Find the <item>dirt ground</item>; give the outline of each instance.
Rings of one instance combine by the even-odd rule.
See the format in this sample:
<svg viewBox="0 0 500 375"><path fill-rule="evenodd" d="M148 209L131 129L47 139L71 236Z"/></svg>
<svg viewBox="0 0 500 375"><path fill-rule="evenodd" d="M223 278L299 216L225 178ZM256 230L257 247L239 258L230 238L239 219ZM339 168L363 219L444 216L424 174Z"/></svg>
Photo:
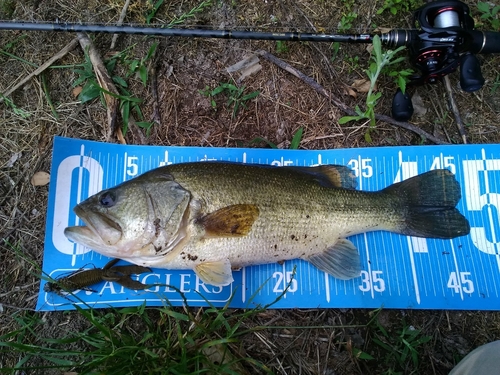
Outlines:
<svg viewBox="0 0 500 375"><path fill-rule="evenodd" d="M351 108L364 105L366 93L352 91L354 80L364 79L369 56L365 45L342 44L334 60L332 46L327 43L287 42L279 45L274 41L179 38L161 38L126 35L120 36L114 49L110 48L112 34L95 34L90 37L105 60L124 50L129 61L143 59L154 43L158 43L156 53L144 63L149 72L147 84L142 85L139 73L129 76L127 90L142 101L140 106L145 122L154 122L149 132L131 124L125 136L126 142L156 145L184 145L218 147L270 147L263 139L281 148L288 148L295 133L303 127L302 149L323 149L394 145L434 144L419 135L394 124L379 120L370 134L371 142L366 139L367 121L339 125L338 119L346 114L310 86L268 60L260 58L262 69L246 78L240 85L246 94L257 90L261 93L234 116L225 96L218 95L211 98L201 92L238 79L238 73L228 74L225 69L260 49L271 53L319 83L333 96ZM48 191L47 186L33 186L30 181L36 171L50 171L52 137L56 135L104 141L109 130L106 107L98 98L82 104L75 95L74 83L78 78L74 65L84 63L86 57L78 44L67 55L8 96L12 104L0 103L0 293L0 335L8 333L15 324L15 316L35 307L42 256ZM356 33L371 32L375 28L407 28L411 26L411 13L375 14L385 4L381 0L370 2L355 0L259 0L231 1L219 0L182 22L181 26L272 31L330 32L337 29L349 11L357 14L352 23ZM381 374L388 369L386 358L372 341L373 332L370 327L305 330L290 329L286 332L260 332L266 339L244 338L243 344L247 354L265 363L273 372L281 374ZM500 338L500 315L494 312L456 311L407 311L385 310L378 317L379 323L390 332L398 332L404 325L416 327L432 339L419 349L420 367L417 373L413 368L401 369L400 373L447 374L457 361L476 346ZM500 55L479 56L486 85L477 93L465 93L458 88L458 74L450 75L453 96L458 105L469 143L498 143L500 116ZM69 33L0 31L0 92L4 93L69 43L76 35ZM28 1L0 0L0 19L109 23L117 22L124 2L116 0L34 0ZM463 143L457 122L450 109L444 84L418 87L426 113L412 118L411 123L445 143ZM258 315L249 325L273 324L282 326L365 325L373 318L368 310L315 310L274 310ZM37 333L45 338L59 335L64 322L71 320L74 329L82 329L86 322L75 313L40 313L47 330ZM152 23L168 23L186 14L200 2L174 0L163 2ZM395 85L391 77L383 76L377 85L382 97L376 108L377 113L389 115ZM144 24L152 5L147 1L132 1L124 21ZM353 345L374 356L376 360L361 360L352 351ZM0 352L0 367L11 365L14 358ZM128 66L122 62L113 73L126 78ZM476 8L477 3L469 1L471 8Z"/></svg>

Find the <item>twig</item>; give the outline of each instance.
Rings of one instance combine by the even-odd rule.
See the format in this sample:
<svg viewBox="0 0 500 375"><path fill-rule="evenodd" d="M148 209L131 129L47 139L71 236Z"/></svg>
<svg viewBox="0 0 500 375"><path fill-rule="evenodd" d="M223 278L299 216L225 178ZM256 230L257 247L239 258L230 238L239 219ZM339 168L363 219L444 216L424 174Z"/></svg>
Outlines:
<svg viewBox="0 0 500 375"><path fill-rule="evenodd" d="M137 144L146 145L147 141L145 137L136 122L134 117L130 115L129 116L129 125L128 129L131 131L134 138L134 140ZM119 134L123 137L122 133L120 128Z"/></svg>
<svg viewBox="0 0 500 375"><path fill-rule="evenodd" d="M51 99L47 82L46 78L45 73L41 73L41 79L42 87L46 97L47 102L49 106L50 107L55 119L58 120L59 116L55 107Z"/></svg>
<svg viewBox="0 0 500 375"><path fill-rule="evenodd" d="M316 43L312 43L311 46L321 55L325 62L325 66L326 66L330 74L330 78L334 77L338 77L338 75L335 70L331 67L330 61L321 50ZM309 19L301 8L300 8L294 3L295 8L304 18L314 32L317 33L317 29L314 25Z"/></svg>
<svg viewBox="0 0 500 375"><path fill-rule="evenodd" d="M50 66L56 61L64 56L76 47L78 43L78 38L75 38L56 54L53 56L42 65L23 79L18 83L3 94L3 96L0 96L0 103L5 99L3 98L8 96L28 82L33 77L38 75Z"/></svg>
<svg viewBox="0 0 500 375"><path fill-rule="evenodd" d="M31 311L36 312L36 310L32 308L25 308L8 304L2 303L0 300L0 307L5 307L18 310L27 311Z"/></svg>
<svg viewBox="0 0 500 375"><path fill-rule="evenodd" d="M447 95L448 93L449 104L452 112L455 118L459 133L460 133L462 140L464 144L467 144L467 136L464 125L459 112L458 107L454 99L450 81L448 76L445 76L444 79Z"/></svg>
<svg viewBox="0 0 500 375"><path fill-rule="evenodd" d="M118 26L122 25L123 22L126 15L129 4L130 4L130 0L126 0L126 1L122 9L117 25ZM112 51L115 47L116 42L118 38L119 34L114 34L112 38L112 42L111 43L110 48Z"/></svg>
<svg viewBox="0 0 500 375"><path fill-rule="evenodd" d="M14 293L17 293L27 289L32 289L33 287L34 286L40 282L38 280L34 282L29 284L17 287L17 286L12 290L8 291L4 293L0 293L0 298L2 298Z"/></svg>
<svg viewBox="0 0 500 375"><path fill-rule="evenodd" d="M154 57L151 61L150 75L151 77L151 90L154 102L153 105L153 121L159 126L161 126L161 115L159 109L158 81L157 78L157 67L159 63L158 52L157 52L159 48L155 48Z"/></svg>
<svg viewBox="0 0 500 375"><path fill-rule="evenodd" d="M83 50L88 52L89 57L92 63L97 80L100 86L106 91L112 94L104 93L104 97L106 102L107 108L108 127L105 133L105 138L107 142L111 142L112 138L116 133L116 119L119 105L119 101L117 97L119 93L107 71L101 58L98 52L89 38L82 33L78 33L78 39Z"/></svg>
<svg viewBox="0 0 500 375"><path fill-rule="evenodd" d="M294 68L282 60L267 52L259 49L256 53L305 82L320 94L327 98L336 106L348 115L353 116L358 115L355 111L347 106L347 105L329 93L328 93L326 89L313 79ZM412 124L405 122L397 121L388 116L378 114L374 116L377 120L381 120L388 123L411 131L437 144L444 144L448 143L428 133Z"/></svg>

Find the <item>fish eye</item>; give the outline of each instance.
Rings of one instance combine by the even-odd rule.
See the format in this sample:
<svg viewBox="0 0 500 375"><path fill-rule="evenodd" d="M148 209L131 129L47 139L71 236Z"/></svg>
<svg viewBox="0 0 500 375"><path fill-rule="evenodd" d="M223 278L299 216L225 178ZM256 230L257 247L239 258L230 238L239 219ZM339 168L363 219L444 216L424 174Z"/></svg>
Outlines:
<svg viewBox="0 0 500 375"><path fill-rule="evenodd" d="M115 194L110 191L107 191L100 196L99 201L102 206L107 207L111 207L115 205L116 201L116 199Z"/></svg>

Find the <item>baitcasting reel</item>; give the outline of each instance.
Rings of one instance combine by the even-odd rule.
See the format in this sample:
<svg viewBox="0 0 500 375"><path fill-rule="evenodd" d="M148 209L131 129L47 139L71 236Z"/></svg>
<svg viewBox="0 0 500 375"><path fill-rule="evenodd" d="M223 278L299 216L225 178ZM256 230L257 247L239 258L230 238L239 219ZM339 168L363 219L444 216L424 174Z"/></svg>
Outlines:
<svg viewBox="0 0 500 375"><path fill-rule="evenodd" d="M485 81L482 75L479 62L473 51L480 53L482 49L478 50L477 42L473 36L474 22L469 12L469 7L460 1L450 0L430 3L416 10L414 14L414 23L416 30L394 30L389 33L387 43L394 46L403 44L398 39L404 38L404 44L408 46L410 60L419 71L419 74L410 77L409 87L430 83L437 83L446 75L453 72L460 66L460 84L462 89L467 92L473 92L478 90L483 86ZM393 99L392 110L393 117L397 120L405 121L409 119L413 113L413 107L409 95L398 89Z"/></svg>

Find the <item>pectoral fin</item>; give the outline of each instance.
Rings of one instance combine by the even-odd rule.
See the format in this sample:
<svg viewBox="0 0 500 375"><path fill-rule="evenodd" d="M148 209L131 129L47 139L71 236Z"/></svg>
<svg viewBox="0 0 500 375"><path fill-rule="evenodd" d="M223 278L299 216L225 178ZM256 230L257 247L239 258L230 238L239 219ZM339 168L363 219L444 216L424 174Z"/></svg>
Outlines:
<svg viewBox="0 0 500 375"><path fill-rule="evenodd" d="M360 276L361 268L360 259L358 251L351 241L346 239L342 239L322 253L314 255L306 259L319 269L339 279L346 280L358 277Z"/></svg>
<svg viewBox="0 0 500 375"><path fill-rule="evenodd" d="M205 262L200 264L195 267L195 271L198 276L204 283L216 286L224 286L228 285L233 282L232 270L229 260L224 261L210 262Z"/></svg>
<svg viewBox="0 0 500 375"><path fill-rule="evenodd" d="M205 228L205 237L223 237L244 236L248 234L259 214L259 210L256 205L246 204L238 204L225 207L204 216L197 222Z"/></svg>

